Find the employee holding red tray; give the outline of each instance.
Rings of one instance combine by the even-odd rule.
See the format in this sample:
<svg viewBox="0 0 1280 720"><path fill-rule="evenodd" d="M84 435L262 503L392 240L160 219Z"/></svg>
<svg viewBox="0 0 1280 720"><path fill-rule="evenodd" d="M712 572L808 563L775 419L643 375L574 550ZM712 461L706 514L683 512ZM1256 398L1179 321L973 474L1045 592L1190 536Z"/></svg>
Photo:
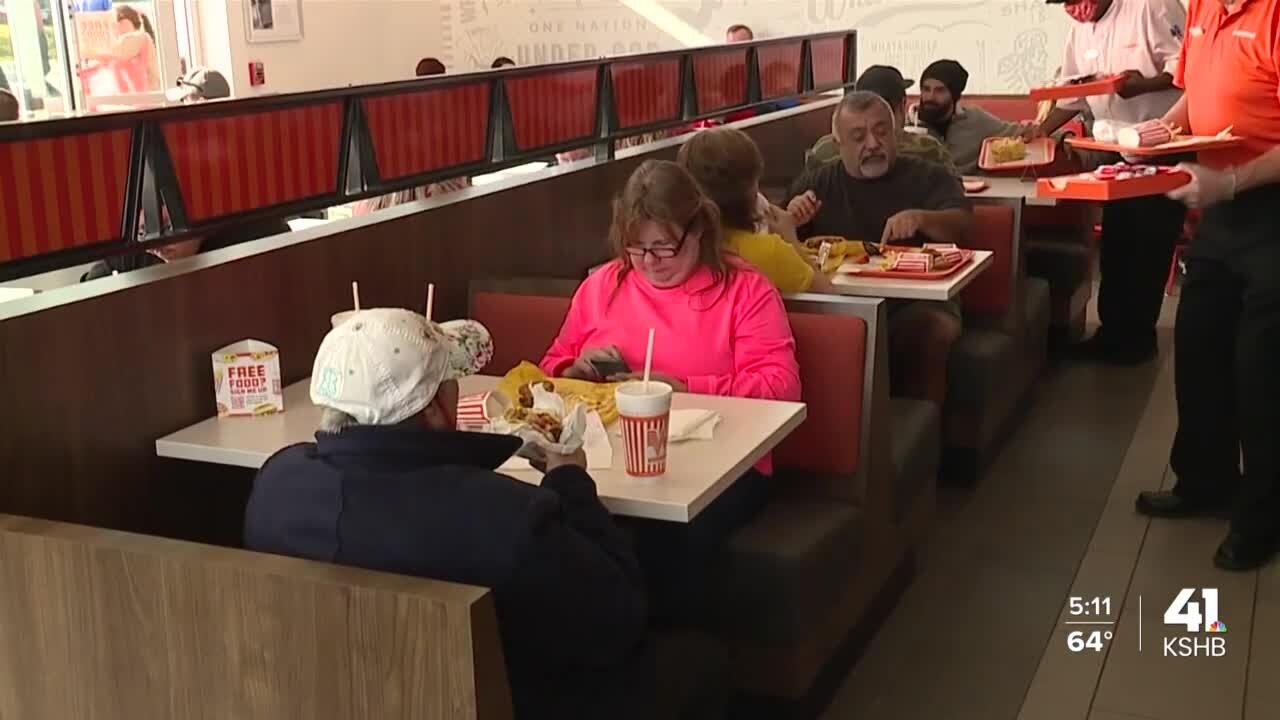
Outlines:
<svg viewBox="0 0 1280 720"><path fill-rule="evenodd" d="M1179 0L1066 0L1064 8L1073 21L1068 32L1062 69L1063 76L1093 73L1099 76L1125 76L1116 95L1099 95L1059 102L1042 124L1042 132L1049 134L1084 110L1090 110L1095 120L1128 125L1161 118L1181 96L1173 84L1186 14ZM1167 275L1185 217L1185 207L1159 194L1105 203L1103 209L1098 310L1101 325L1093 337L1079 347L1081 357L1112 364L1141 364L1153 359L1157 353L1156 324L1162 306ZM1089 153L1090 164L1119 162L1120 157Z"/></svg>
<svg viewBox="0 0 1280 720"><path fill-rule="evenodd" d="M1205 212L1186 254L1187 272L1177 315L1175 354L1179 425L1170 462L1178 480L1172 492L1141 493L1136 509L1151 516L1182 517L1213 513L1233 505L1230 531L1213 558L1219 568L1248 571L1269 561L1280 543L1280 392L1280 0L1190 0L1187 32L1175 81L1186 93L1164 119L1197 135L1214 135L1230 127L1247 141L1240 148L1200 153L1200 164L1182 165L1194 179L1170 194Z"/></svg>

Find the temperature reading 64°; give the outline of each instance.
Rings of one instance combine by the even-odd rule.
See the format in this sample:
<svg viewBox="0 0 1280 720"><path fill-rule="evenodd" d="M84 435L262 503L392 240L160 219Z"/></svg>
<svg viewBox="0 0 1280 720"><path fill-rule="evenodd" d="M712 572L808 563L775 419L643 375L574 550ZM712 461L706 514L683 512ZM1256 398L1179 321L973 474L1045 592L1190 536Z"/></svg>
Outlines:
<svg viewBox="0 0 1280 720"><path fill-rule="evenodd" d="M1080 652L1087 649L1099 652L1104 648L1105 642L1110 640L1113 635L1112 631L1094 630L1090 631L1074 631L1068 634L1067 641L1067 647L1072 652Z"/></svg>

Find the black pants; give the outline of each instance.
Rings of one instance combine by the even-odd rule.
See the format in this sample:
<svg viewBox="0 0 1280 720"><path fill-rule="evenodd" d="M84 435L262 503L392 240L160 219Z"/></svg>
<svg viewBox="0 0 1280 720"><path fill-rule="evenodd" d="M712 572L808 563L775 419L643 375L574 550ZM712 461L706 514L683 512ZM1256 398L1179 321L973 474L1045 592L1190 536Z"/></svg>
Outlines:
<svg viewBox="0 0 1280 720"><path fill-rule="evenodd" d="M1156 327L1164 297L1164 291L1176 244L1181 235L1186 214L1185 205L1161 195L1107 202L1103 208L1100 260L1101 276L1097 308L1100 320L1099 339L1107 345L1148 349L1156 346Z"/></svg>
<svg viewBox="0 0 1280 720"><path fill-rule="evenodd" d="M697 626L708 611L709 570L729 535L755 517L768 501L770 478L752 469L741 477L688 524L642 519L630 519L624 524L635 533L637 550L648 588L652 622L664 628Z"/></svg>
<svg viewBox="0 0 1280 720"><path fill-rule="evenodd" d="M1176 493L1196 499L1219 497L1239 489L1232 524L1234 530L1255 537L1272 537L1280 532L1280 185L1270 185L1247 193L1230 202L1206 210L1198 232L1186 253L1187 275L1180 299L1175 336L1176 389L1179 423L1170 465L1178 477ZM1243 482L1239 481L1241 453L1243 457Z"/></svg>

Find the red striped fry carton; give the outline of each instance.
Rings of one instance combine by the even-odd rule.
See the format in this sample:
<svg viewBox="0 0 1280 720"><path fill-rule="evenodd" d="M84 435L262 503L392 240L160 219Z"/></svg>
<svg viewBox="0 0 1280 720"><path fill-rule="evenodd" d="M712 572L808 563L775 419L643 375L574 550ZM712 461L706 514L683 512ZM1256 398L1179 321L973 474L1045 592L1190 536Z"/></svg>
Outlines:
<svg viewBox="0 0 1280 720"><path fill-rule="evenodd" d="M507 407L507 402L504 395L494 391L461 397L458 401L456 424L458 430L472 432L482 431L487 428L491 421L502 417Z"/></svg>
<svg viewBox="0 0 1280 720"><path fill-rule="evenodd" d="M933 269L934 256L927 253L920 253L909 252L899 254L896 258L892 269L897 271L908 272L929 272Z"/></svg>

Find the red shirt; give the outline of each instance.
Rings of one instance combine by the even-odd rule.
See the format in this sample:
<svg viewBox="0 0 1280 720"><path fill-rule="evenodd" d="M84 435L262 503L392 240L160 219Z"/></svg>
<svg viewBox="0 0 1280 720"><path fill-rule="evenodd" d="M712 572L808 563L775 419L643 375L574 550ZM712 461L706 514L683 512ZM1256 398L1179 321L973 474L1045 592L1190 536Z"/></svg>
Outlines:
<svg viewBox="0 0 1280 720"><path fill-rule="evenodd" d="M1280 0L1240 0L1229 10L1219 0L1190 0L1187 26L1174 83L1186 91L1190 127L1186 130L1197 135L1213 135L1229 127L1247 140L1244 148L1201 154L1201 160L1210 166L1227 167L1242 164L1280 145Z"/></svg>

